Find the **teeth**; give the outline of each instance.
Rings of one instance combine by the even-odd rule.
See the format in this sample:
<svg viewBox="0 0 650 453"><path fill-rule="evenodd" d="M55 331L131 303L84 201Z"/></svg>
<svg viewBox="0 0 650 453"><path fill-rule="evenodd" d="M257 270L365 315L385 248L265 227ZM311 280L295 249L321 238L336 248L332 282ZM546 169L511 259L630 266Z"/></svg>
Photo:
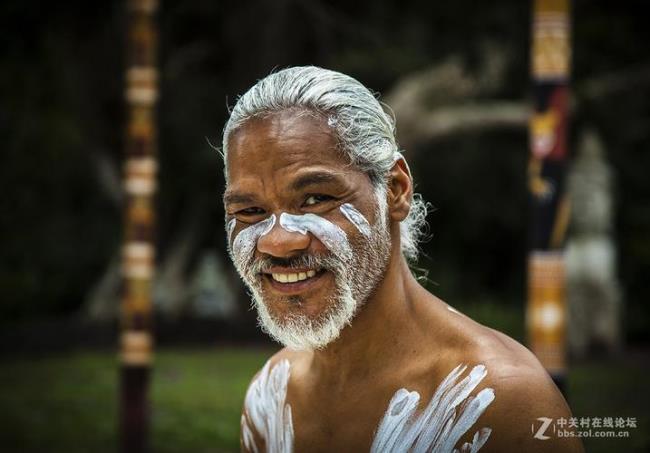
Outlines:
<svg viewBox="0 0 650 453"><path fill-rule="evenodd" d="M302 281L315 276L317 272L314 270L310 270L306 272L284 274L282 273L275 273L271 274L274 280L283 283L291 283L299 281Z"/></svg>

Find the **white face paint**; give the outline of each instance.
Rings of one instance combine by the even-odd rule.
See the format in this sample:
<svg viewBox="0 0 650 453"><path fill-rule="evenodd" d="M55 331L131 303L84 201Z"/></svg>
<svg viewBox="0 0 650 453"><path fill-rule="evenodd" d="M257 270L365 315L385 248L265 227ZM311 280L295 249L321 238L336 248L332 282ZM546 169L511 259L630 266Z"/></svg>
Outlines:
<svg viewBox="0 0 650 453"><path fill-rule="evenodd" d="M261 274L272 267L269 257L255 259L256 242L276 225L274 215L241 231L235 236L230 252L237 269L251 291L261 326L271 337L288 347L299 350L310 350L322 348L337 338L344 327L350 323L358 308L366 299L381 279L389 259L391 243L385 217L386 207L380 204L377 208L377 220L372 227L362 214L351 205L340 210L363 235L356 238L354 250L343 228L322 217L311 213L300 215L281 213L279 219L280 227L291 233L312 234L329 250L329 255L303 255L287 261L290 268L307 268L318 271L325 270L333 274L336 286L331 293L325 296L327 300L320 304L326 307L316 318L297 313L281 316L271 310L270 297L281 298L265 292ZM303 302L300 295L281 299L281 303L294 304ZM378 201L385 204L385 198L378 197Z"/></svg>
<svg viewBox="0 0 650 453"><path fill-rule="evenodd" d="M325 247L342 260L349 260L352 256L351 248L345 232L338 226L324 218L314 214L295 215L283 213L280 216L280 224L286 231L299 233L304 235L311 233L322 242Z"/></svg>
<svg viewBox="0 0 650 453"><path fill-rule="evenodd" d="M228 244L230 244L232 239L232 234L236 225L236 219L232 218L227 224L226 228Z"/></svg>
<svg viewBox="0 0 650 453"><path fill-rule="evenodd" d="M371 228L369 223L365 217L351 204L347 203L341 205L340 210L349 221L363 234L367 237L370 237L371 233Z"/></svg>
<svg viewBox="0 0 650 453"><path fill-rule="evenodd" d="M257 245L259 238L271 231L277 219L274 214L266 219L241 230L234 239L232 246L232 256L234 257L236 265L243 259L253 253Z"/></svg>

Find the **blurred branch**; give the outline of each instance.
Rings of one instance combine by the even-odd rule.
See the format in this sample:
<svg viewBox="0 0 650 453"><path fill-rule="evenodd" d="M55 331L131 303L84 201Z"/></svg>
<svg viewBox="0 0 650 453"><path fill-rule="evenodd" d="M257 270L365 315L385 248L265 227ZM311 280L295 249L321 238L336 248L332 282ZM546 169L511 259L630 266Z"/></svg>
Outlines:
<svg viewBox="0 0 650 453"><path fill-rule="evenodd" d="M531 109L527 101L480 100L488 93L495 92L503 84L507 57L494 46L486 45L483 64L477 72L480 76L469 74L459 58L451 58L440 64L406 76L399 80L385 98L398 120L398 139L402 148L410 148L420 143L436 140L466 132L475 132L492 129L526 128ZM571 111L575 109L581 99L598 100L624 91L635 90L650 84L650 65L597 76L576 85L575 91L578 95L571 98Z"/></svg>
<svg viewBox="0 0 650 453"><path fill-rule="evenodd" d="M124 196L122 191L121 180L117 167L109 156L107 151L100 147L95 147L90 150L89 156L96 172L99 185L102 191L113 204L117 207L122 206Z"/></svg>
<svg viewBox="0 0 650 453"><path fill-rule="evenodd" d="M650 85L650 65L639 67L602 75L595 76L581 83L577 84L577 91L580 95L590 99L596 99L616 94L622 91L634 90L644 85Z"/></svg>
<svg viewBox="0 0 650 453"><path fill-rule="evenodd" d="M419 143L443 138L448 136L465 132L501 128L520 128L526 126L529 115L529 106L525 101L477 100L479 96L496 91L502 85L507 61L506 55L495 46L486 43L482 68L479 72L483 76L477 77L467 72L459 58L451 58L443 63L402 78L386 97L386 102L393 110L398 120L398 139L402 147L409 148Z"/></svg>
<svg viewBox="0 0 650 453"><path fill-rule="evenodd" d="M526 127L530 111L529 106L523 102L485 101L487 102L442 108L427 112L414 112L407 116L413 119L399 134L399 140L402 147L410 147L417 143L434 140L469 131L476 132L484 130L510 128L518 129Z"/></svg>

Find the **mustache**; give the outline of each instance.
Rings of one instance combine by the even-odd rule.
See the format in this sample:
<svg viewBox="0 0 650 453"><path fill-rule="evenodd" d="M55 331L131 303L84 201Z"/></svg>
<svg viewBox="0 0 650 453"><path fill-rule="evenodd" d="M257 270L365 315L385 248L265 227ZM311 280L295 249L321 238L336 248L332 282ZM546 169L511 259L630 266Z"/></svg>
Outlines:
<svg viewBox="0 0 650 453"><path fill-rule="evenodd" d="M333 271L337 271L342 268L343 262L333 255L317 255L303 254L292 257L284 258L267 256L254 259L250 265L249 270L250 274L256 274L269 272L272 267L282 267L290 269L310 268L311 269L323 269Z"/></svg>

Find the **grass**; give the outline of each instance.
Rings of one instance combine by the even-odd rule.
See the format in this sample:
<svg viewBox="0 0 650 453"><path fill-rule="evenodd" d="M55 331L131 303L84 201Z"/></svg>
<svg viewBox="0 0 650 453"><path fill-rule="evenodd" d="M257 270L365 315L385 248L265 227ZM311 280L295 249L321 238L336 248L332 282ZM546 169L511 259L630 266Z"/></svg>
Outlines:
<svg viewBox="0 0 650 453"><path fill-rule="evenodd" d="M0 362L0 450L4 452L117 452L117 385L118 370L115 355L107 352L81 352L40 358L4 358ZM250 378L273 351L238 348L205 349L168 349L157 352L151 390L152 410L151 443L154 452L218 452L238 450L239 415L245 390ZM612 416L637 417L638 428L630 430L630 439L590 439L586 441L587 451L594 452L624 451L629 452L650 451L650 435L647 405L650 394L647 384L647 366L642 361L628 358L612 362L597 362L581 364L573 368L569 380L569 393L574 415L581 417Z"/></svg>
<svg viewBox="0 0 650 453"><path fill-rule="evenodd" d="M4 452L117 452L118 372L116 356L110 353L79 352L71 354L43 358L2 360L0 367L0 450ZM159 351L157 355L151 382L151 436L152 450L156 452L205 452L238 451L239 417L245 390L250 379L273 351L228 348L219 350L197 349Z"/></svg>

